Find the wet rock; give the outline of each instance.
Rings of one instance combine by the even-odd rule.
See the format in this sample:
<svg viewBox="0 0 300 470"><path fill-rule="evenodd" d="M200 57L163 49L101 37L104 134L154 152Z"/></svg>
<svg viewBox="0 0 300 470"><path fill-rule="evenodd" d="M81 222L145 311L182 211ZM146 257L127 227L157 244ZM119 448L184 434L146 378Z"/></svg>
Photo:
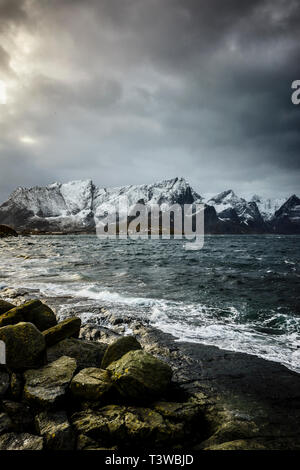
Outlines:
<svg viewBox="0 0 300 470"><path fill-rule="evenodd" d="M15 307L13 304L4 300L0 299L0 315L1 315L5 313L11 309Z"/></svg>
<svg viewBox="0 0 300 470"><path fill-rule="evenodd" d="M7 413L0 412L0 434L6 433L13 430L14 428L13 423Z"/></svg>
<svg viewBox="0 0 300 470"><path fill-rule="evenodd" d="M62 356L73 357L77 362L78 371L79 370L90 367L100 367L101 362L105 352L107 345L102 343L94 343L86 341L73 338L70 338L63 340L47 349L47 358L48 362L52 362Z"/></svg>
<svg viewBox="0 0 300 470"><path fill-rule="evenodd" d="M64 411L59 411L55 412L43 412L38 415L35 420L37 432L44 438L44 442L46 450L74 450L75 444L75 435Z"/></svg>
<svg viewBox="0 0 300 470"><path fill-rule="evenodd" d="M43 438L38 436L33 435L28 433L7 433L0 436L0 450L43 450Z"/></svg>
<svg viewBox="0 0 300 470"><path fill-rule="evenodd" d="M9 368L16 369L30 368L39 366L44 362L45 342L44 338L41 333L33 324L21 322L15 325L10 325L0 328L0 340L4 341L6 345L6 364Z"/></svg>
<svg viewBox="0 0 300 470"><path fill-rule="evenodd" d="M80 330L81 322L80 318L74 317L67 319L48 329L43 332L47 347L49 347L55 344L64 339L72 337L78 337Z"/></svg>
<svg viewBox="0 0 300 470"><path fill-rule="evenodd" d="M149 408L129 407L114 405L109 405L97 411L83 411L72 416L72 421L78 433L82 434L106 446L113 445L128 446L136 444L147 445L162 445L180 440L183 435L183 426L179 423L173 423L163 418L160 414Z"/></svg>
<svg viewBox="0 0 300 470"><path fill-rule="evenodd" d="M32 412L27 404L12 401L10 400L3 400L2 405L3 410L5 411L13 423L14 429L20 432L25 431L29 431L32 429L34 421L34 417Z"/></svg>
<svg viewBox="0 0 300 470"><path fill-rule="evenodd" d="M9 387L10 380L9 375L6 371L2 370L0 370L0 398L4 396L7 391Z"/></svg>
<svg viewBox="0 0 300 470"><path fill-rule="evenodd" d="M83 400L92 401L99 401L103 396L109 392L112 386L112 383L110 379L110 374L105 370L97 368L87 368L80 371L73 379L70 387L71 391L74 396Z"/></svg>
<svg viewBox="0 0 300 470"><path fill-rule="evenodd" d="M111 329L101 326L97 326L96 328L94 327L96 326L87 324L82 327L80 331L80 338L83 339L90 341L100 341L104 343L109 344L121 337L121 335Z"/></svg>
<svg viewBox="0 0 300 470"><path fill-rule="evenodd" d="M164 418L171 419L177 421L183 422L189 425L192 425L197 422L199 425L202 419L203 422L203 416L201 413L201 406L197 403L193 403L193 401L190 401L183 403L160 401L162 402L156 402L153 406L154 410L161 414Z"/></svg>
<svg viewBox="0 0 300 470"><path fill-rule="evenodd" d="M4 225L0 225L0 238L11 237L11 236L16 237L18 237L18 233L12 228L8 226Z"/></svg>
<svg viewBox="0 0 300 470"><path fill-rule="evenodd" d="M113 362L119 359L128 352L134 350L138 350L142 349L140 344L135 337L131 336L123 336L112 343L108 346L102 361L101 368L105 369Z"/></svg>
<svg viewBox="0 0 300 470"><path fill-rule="evenodd" d="M33 370L35 369L29 370L24 373L25 380L24 395L25 400L31 405L38 408L52 408L59 405L65 398L67 389L74 375L77 365L75 359L65 356L63 356L57 360L39 369Z"/></svg>
<svg viewBox="0 0 300 470"><path fill-rule="evenodd" d="M130 399L143 400L148 400L161 395L165 392L172 378L172 369L165 363L151 355L141 350L131 351L126 354L119 360L110 364L107 369L111 372L111 379L122 396Z"/></svg>

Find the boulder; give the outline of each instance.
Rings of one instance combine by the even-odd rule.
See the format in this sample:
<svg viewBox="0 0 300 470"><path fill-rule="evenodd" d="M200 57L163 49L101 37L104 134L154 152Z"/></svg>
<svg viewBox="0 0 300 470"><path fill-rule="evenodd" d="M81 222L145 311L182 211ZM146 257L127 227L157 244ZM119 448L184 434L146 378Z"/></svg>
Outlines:
<svg viewBox="0 0 300 470"><path fill-rule="evenodd" d="M74 450L75 446L75 435L69 422L66 415L65 411L58 411L54 412L43 412L36 416L35 422L37 431L44 439L45 448L48 450Z"/></svg>
<svg viewBox="0 0 300 470"><path fill-rule="evenodd" d="M26 431L30 431L33 427L34 421L34 417L30 408L26 404L12 401L10 400L3 400L2 405L4 412L8 415L12 422L14 426L14 430L21 432Z"/></svg>
<svg viewBox="0 0 300 470"><path fill-rule="evenodd" d="M119 359L128 352L134 350L138 350L142 349L140 344L134 336L123 336L112 343L108 346L103 358L101 366L102 369L106 369L111 363Z"/></svg>
<svg viewBox="0 0 300 470"><path fill-rule="evenodd" d="M11 237L11 236L18 237L18 233L12 228L8 226L4 225L0 225L0 238Z"/></svg>
<svg viewBox="0 0 300 470"><path fill-rule="evenodd" d="M44 304L39 300L31 300L20 305L16 307L15 306L0 316L0 327L16 324L20 322L25 322L30 321L29 318L31 315L31 311L40 306Z"/></svg>
<svg viewBox="0 0 300 470"><path fill-rule="evenodd" d="M72 416L72 422L78 433L105 446L115 445L124 446L137 445L148 446L159 445L161 446L179 441L183 435L183 427L181 423L173 423L163 418L160 414L149 408L132 407L128 407L116 405L109 405L96 411L87 410L77 413Z"/></svg>
<svg viewBox="0 0 300 470"><path fill-rule="evenodd" d="M15 307L14 305L4 300L0 299L0 316L5 313L11 309Z"/></svg>
<svg viewBox="0 0 300 470"><path fill-rule="evenodd" d="M56 317L54 313L51 308L39 301L33 301L31 302L35 302L32 309L28 309L26 313L24 313L24 320L32 323L41 331L46 330L56 325L57 323ZM35 303L39 302L39 304Z"/></svg>
<svg viewBox="0 0 300 470"><path fill-rule="evenodd" d="M43 450L43 438L38 436L33 435L28 433L20 433L20 434L12 432L12 433L3 434L0 438L0 450Z"/></svg>
<svg viewBox="0 0 300 470"><path fill-rule="evenodd" d="M116 387L121 395L126 398L136 400L148 400L163 394L166 390L172 378L172 370L169 365L149 354L141 350L137 350L129 352L117 361L110 364L107 369L111 372L111 378Z"/></svg>
<svg viewBox="0 0 300 470"><path fill-rule="evenodd" d="M48 329L43 332L47 347L49 347L55 344L64 339L71 337L78 337L80 330L81 322L80 318L74 317L67 319Z"/></svg>
<svg viewBox="0 0 300 470"><path fill-rule="evenodd" d="M0 399L4 396L7 391L9 387L10 380L9 375L6 371L2 370L0 370Z"/></svg>
<svg viewBox="0 0 300 470"><path fill-rule="evenodd" d="M109 392L112 386L112 383L110 379L110 375L107 370L92 367L81 370L78 374L73 377L70 388L73 395L77 398L79 398L85 401L99 401L103 396Z"/></svg>
<svg viewBox="0 0 300 470"><path fill-rule="evenodd" d="M72 358L76 359L78 370L84 369L90 367L100 367L101 362L106 349L107 345L103 343L95 343L78 339L72 338L67 338L52 346L47 349L47 358L48 362L52 362L62 356L74 357Z"/></svg>
<svg viewBox="0 0 300 470"><path fill-rule="evenodd" d="M39 369L29 370L24 373L25 382L24 391L24 399L31 405L38 408L54 408L63 402L66 396L66 392L75 372L77 365L75 359L63 355L61 358Z"/></svg>
<svg viewBox="0 0 300 470"><path fill-rule="evenodd" d="M12 369L21 369L41 366L44 360L45 346L46 348L45 340L42 334L33 324L21 322L15 325L10 325L0 328L0 340L4 341L6 348L6 365Z"/></svg>
<svg viewBox="0 0 300 470"><path fill-rule="evenodd" d="M14 426L13 423L7 413L0 412L0 435L4 433L10 432L10 431L14 430Z"/></svg>

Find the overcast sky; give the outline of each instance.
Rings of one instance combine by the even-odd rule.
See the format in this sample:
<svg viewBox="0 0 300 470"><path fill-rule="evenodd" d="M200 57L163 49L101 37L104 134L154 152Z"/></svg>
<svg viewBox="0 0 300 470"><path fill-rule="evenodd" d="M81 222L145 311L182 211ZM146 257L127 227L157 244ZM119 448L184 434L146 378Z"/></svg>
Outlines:
<svg viewBox="0 0 300 470"><path fill-rule="evenodd" d="M269 196L299 193L300 143L300 107L291 103L291 82L300 78L300 0L0 0L0 201L4 200L16 186L44 185L52 182L91 178L100 186L112 186L147 183L183 175L199 193L215 193L230 188L243 195L256 193Z"/></svg>

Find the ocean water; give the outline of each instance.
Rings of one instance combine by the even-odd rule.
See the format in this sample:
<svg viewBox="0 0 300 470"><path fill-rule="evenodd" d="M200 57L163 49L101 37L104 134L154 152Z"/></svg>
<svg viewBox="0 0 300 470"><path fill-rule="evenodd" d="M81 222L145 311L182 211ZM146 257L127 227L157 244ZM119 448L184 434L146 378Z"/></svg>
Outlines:
<svg viewBox="0 0 300 470"><path fill-rule="evenodd" d="M86 314L88 319L90 305L100 305L114 309L120 314L129 314L148 319L152 325L172 334L180 341L199 342L230 350L245 352L282 363L292 370L300 372L300 236L258 235L206 236L203 250L187 250L183 240L100 240L95 236L78 236L35 236L0 240L1 265L0 270L0 292L5 287L20 287L40 289L43 294L54 296L71 296L75 304L86 302Z"/></svg>

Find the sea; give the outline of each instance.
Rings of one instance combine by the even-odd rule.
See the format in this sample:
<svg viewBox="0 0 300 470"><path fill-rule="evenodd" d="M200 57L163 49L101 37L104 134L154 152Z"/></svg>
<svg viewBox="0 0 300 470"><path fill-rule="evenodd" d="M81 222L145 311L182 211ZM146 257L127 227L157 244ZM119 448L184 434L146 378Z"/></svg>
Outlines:
<svg viewBox="0 0 300 470"><path fill-rule="evenodd" d="M92 235L46 235L0 239L0 294L7 287L39 290L42 296L62 297L61 309L70 308L70 304L86 306L84 321L88 322L92 315L92 306L101 306L117 311L119 315L128 315L147 320L151 325L174 335L177 340L212 345L226 350L243 352L281 363L293 371L300 372L300 235L216 235L206 236L203 248L192 247L181 240L126 240L100 239ZM64 305L64 297L68 297L68 305Z"/></svg>

